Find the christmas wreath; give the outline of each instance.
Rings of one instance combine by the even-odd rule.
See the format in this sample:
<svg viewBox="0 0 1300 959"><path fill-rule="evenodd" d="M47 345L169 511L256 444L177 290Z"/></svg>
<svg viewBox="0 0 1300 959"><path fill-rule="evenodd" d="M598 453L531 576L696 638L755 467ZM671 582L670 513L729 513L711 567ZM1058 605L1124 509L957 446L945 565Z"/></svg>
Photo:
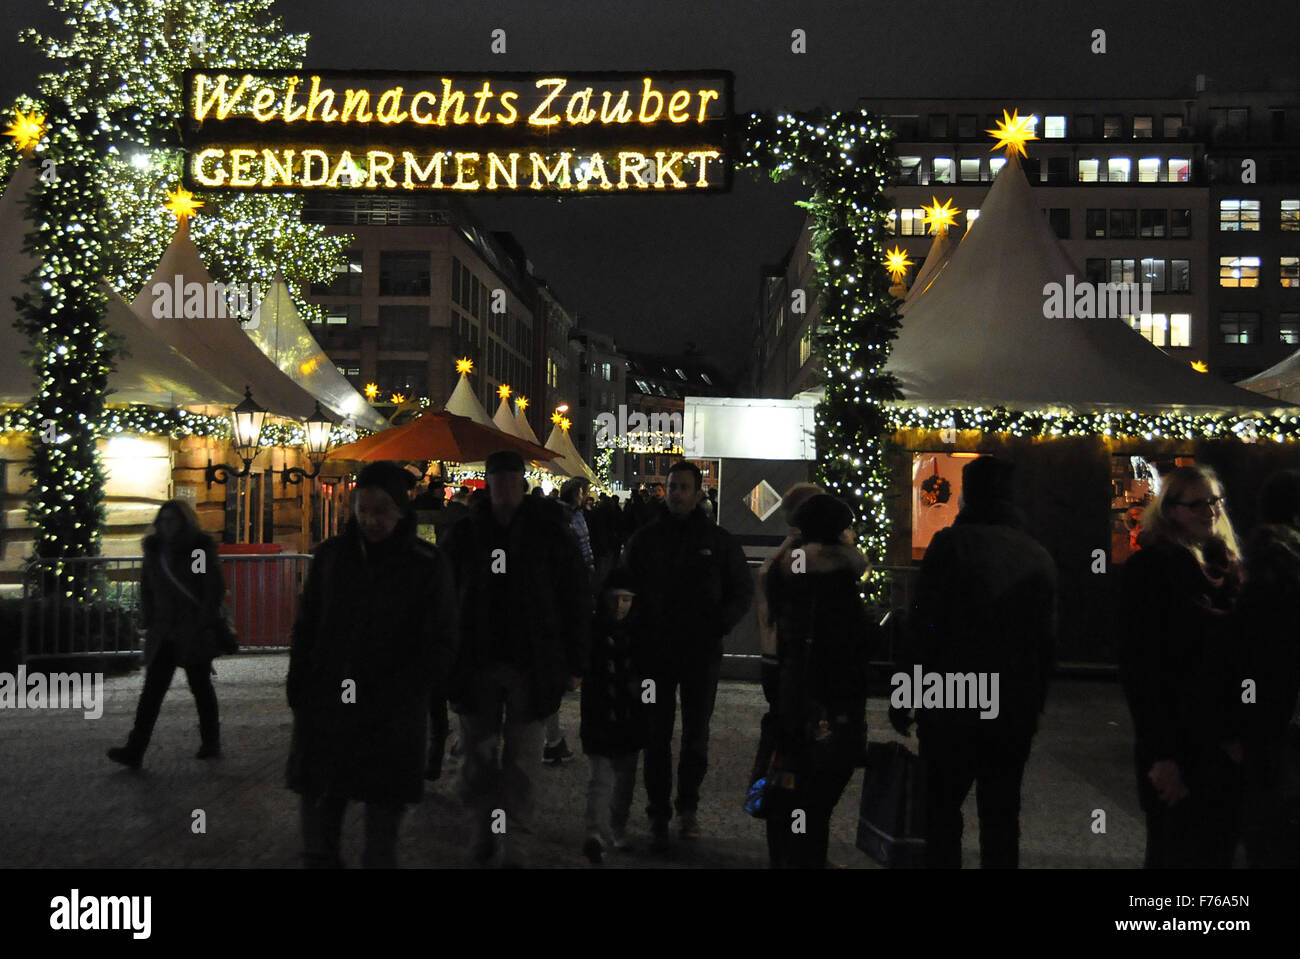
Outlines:
<svg viewBox="0 0 1300 959"><path fill-rule="evenodd" d="M937 473L927 478L921 485L921 500L927 507L936 507L949 501L951 497L951 487L949 481Z"/></svg>

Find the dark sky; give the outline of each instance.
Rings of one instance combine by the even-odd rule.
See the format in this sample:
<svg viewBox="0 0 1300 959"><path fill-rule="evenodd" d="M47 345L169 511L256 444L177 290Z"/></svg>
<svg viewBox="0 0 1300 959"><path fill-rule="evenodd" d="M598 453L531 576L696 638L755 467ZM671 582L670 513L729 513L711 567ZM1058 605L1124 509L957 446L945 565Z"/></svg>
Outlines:
<svg viewBox="0 0 1300 959"><path fill-rule="evenodd" d="M282 0L275 6L290 31L311 33L307 64L318 67L377 67L418 70L552 70L725 69L734 71L738 110L851 108L860 96L1006 96L1010 108L1020 96L1164 96L1189 90L1195 73L1205 72L1219 88L1256 87L1267 78L1299 75L1295 3L1119 0L1048 0L1009 2L930 0L909 3L737 0L409 0ZM692 339L725 366L732 367L747 351L761 264L779 261L794 240L803 214L791 204L804 193L797 185L776 186L741 173L729 195L677 198L475 199L472 207L490 228L515 232L539 271L587 326L613 333L624 348L674 351ZM43 0L6 0L0 12L0 103L30 88L40 64L16 39L21 27L58 24ZM507 54L490 54L490 32L499 27L507 30ZM1107 54L1090 53L1090 34L1095 27L1107 30ZM807 31L807 54L792 54L790 35L795 27Z"/></svg>

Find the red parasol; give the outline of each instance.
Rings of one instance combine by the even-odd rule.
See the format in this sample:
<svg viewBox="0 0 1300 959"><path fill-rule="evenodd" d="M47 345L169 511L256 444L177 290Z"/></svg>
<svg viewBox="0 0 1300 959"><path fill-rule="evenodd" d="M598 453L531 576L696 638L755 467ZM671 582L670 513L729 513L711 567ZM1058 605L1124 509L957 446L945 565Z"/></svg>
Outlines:
<svg viewBox="0 0 1300 959"><path fill-rule="evenodd" d="M483 427L469 418L442 411L429 411L404 425L387 429L331 450L328 458L363 461L384 460L438 460L461 463L482 462L492 453L501 450L510 450L518 453L526 460L549 461L560 454L494 428Z"/></svg>

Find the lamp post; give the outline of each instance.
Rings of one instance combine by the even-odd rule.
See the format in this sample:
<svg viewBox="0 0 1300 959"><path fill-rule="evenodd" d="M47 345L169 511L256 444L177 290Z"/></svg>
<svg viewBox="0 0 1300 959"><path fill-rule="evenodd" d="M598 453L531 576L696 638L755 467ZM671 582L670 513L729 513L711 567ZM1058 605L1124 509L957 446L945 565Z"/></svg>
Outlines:
<svg viewBox="0 0 1300 959"><path fill-rule="evenodd" d="M234 408L231 415L233 431L232 442L237 455L243 463L242 469L237 471L225 464L213 464L210 458L205 472L205 477L209 490L214 483L227 484L230 478L240 478L250 474L252 463L260 450L260 439L268 412L253 400L250 388L246 386L245 399Z"/></svg>
<svg viewBox="0 0 1300 959"><path fill-rule="evenodd" d="M282 485L299 484L305 479L313 479L318 476L330 443L330 439L333 423L324 416L317 402L313 415L307 419L304 425L308 458L313 467L310 473L298 467L284 467L281 472Z"/></svg>

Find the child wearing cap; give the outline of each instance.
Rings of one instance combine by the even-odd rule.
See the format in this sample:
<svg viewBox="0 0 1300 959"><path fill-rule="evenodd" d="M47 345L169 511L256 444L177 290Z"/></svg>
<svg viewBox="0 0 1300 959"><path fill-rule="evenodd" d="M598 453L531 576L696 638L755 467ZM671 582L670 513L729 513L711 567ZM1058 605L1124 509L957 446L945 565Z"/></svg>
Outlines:
<svg viewBox="0 0 1300 959"><path fill-rule="evenodd" d="M593 863L601 863L604 850L610 845L622 851L629 848L625 831L634 792L637 761L646 736L646 707L643 703L641 681L633 665L631 619L635 594L631 575L621 568L613 570L601 588L599 610L593 619L588 670L582 685L581 718L581 739L590 767L586 820L587 836L582 851Z"/></svg>

